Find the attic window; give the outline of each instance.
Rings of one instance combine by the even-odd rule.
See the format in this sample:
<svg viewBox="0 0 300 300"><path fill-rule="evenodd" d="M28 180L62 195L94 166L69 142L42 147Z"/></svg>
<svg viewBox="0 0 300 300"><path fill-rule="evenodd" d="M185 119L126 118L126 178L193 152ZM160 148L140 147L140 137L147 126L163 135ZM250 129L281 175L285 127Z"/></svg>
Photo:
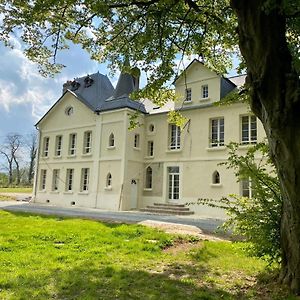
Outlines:
<svg viewBox="0 0 300 300"><path fill-rule="evenodd" d="M85 87L85 88L89 87L93 84L94 80L92 79L90 75L86 75L88 76L84 79Z"/></svg>
<svg viewBox="0 0 300 300"><path fill-rule="evenodd" d="M74 91L78 89L80 85L80 83L78 81L74 80L73 82L72 80L71 86L71 90Z"/></svg>
<svg viewBox="0 0 300 300"><path fill-rule="evenodd" d="M68 106L65 110L65 114L69 116L73 114L74 111L72 106Z"/></svg>
<svg viewBox="0 0 300 300"><path fill-rule="evenodd" d="M153 107L154 110L160 109L160 106L155 106L157 107Z"/></svg>

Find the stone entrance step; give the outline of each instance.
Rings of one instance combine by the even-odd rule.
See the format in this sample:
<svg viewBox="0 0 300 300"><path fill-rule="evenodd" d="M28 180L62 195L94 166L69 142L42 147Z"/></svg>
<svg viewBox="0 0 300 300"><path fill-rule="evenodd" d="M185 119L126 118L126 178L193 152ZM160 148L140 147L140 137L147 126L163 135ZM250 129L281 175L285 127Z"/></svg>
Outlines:
<svg viewBox="0 0 300 300"><path fill-rule="evenodd" d="M150 205L145 208L141 208L140 211L152 213L157 214L177 215L191 215L195 213L193 211L189 211L191 210L183 204L177 204L159 203L155 203L152 205Z"/></svg>

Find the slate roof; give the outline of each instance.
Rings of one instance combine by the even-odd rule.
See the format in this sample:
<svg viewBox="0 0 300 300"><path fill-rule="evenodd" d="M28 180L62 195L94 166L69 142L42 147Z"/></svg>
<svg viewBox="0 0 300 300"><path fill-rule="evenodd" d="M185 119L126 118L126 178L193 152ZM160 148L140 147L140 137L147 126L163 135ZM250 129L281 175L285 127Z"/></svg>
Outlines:
<svg viewBox="0 0 300 300"><path fill-rule="evenodd" d="M64 90L68 89L78 96L78 98L90 108L95 111L100 104L108 98L114 93L114 88L111 83L107 76L103 75L98 72L97 73L89 75L79 78L75 78L74 81L69 81L64 84Z"/></svg>
<svg viewBox="0 0 300 300"><path fill-rule="evenodd" d="M130 74L122 72L120 76L114 92L112 96L107 99L99 104L96 110L97 112L112 110L122 108L130 108L134 110L137 110L143 113L147 113L146 109L143 103L139 101L130 100L129 95L138 89L137 83L137 79L136 79Z"/></svg>

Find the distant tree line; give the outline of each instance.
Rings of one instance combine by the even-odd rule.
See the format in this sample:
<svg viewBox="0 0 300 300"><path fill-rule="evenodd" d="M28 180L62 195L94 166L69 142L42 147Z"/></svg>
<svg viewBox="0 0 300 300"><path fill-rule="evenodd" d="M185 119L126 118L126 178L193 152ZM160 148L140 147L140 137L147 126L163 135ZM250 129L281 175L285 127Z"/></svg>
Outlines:
<svg viewBox="0 0 300 300"><path fill-rule="evenodd" d="M4 138L0 145L0 186L10 186L14 185L18 186L22 185L23 186L27 185L31 186L33 183L35 162L37 151L37 134L33 133L25 135L23 135L16 133L8 133Z"/></svg>

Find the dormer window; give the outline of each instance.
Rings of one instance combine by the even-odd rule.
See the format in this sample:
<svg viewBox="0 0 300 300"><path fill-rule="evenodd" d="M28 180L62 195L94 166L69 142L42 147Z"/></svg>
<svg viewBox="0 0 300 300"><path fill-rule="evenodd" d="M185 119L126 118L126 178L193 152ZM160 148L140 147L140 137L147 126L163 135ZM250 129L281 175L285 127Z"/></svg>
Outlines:
<svg viewBox="0 0 300 300"><path fill-rule="evenodd" d="M185 98L185 102L191 102L192 100L191 95L192 97L192 92L191 88L187 88L185 91L185 95L186 93Z"/></svg>
<svg viewBox="0 0 300 300"><path fill-rule="evenodd" d="M94 80L92 79L90 75L86 75L88 76L84 79L85 87L85 88L89 87L93 84Z"/></svg>
<svg viewBox="0 0 300 300"><path fill-rule="evenodd" d="M201 88L201 98L204 99L205 99L209 97L208 89L208 85L202 85Z"/></svg>
<svg viewBox="0 0 300 300"><path fill-rule="evenodd" d="M80 83L78 81L74 80L73 82L72 80L71 86L71 90L74 91L78 89L80 85Z"/></svg>

